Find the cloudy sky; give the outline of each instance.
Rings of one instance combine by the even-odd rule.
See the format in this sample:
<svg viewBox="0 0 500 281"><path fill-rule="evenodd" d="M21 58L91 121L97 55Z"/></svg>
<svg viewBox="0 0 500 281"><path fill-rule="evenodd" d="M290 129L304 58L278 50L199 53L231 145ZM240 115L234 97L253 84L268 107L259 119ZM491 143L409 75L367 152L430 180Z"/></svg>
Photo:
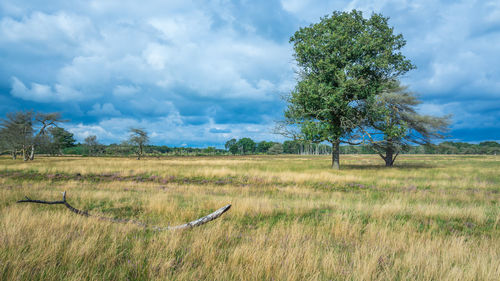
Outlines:
<svg viewBox="0 0 500 281"><path fill-rule="evenodd" d="M127 135L127 128L134 126L146 128L155 144L199 146L222 145L229 138L251 137L256 140L283 140L271 133L274 121L280 119L285 105L281 98L295 85L294 66L289 38L299 27L306 26L337 10L361 9L368 17L373 11L391 17L390 24L408 40L404 53L418 68L406 75L403 80L425 101L420 108L421 113L438 115L453 114L452 140L474 142L500 139L500 1L400 0L363 1L283 0L200 1L178 0L137 1L127 0L60 1L2 0L0 4L0 114L19 110L60 111L72 122L63 125L81 141L88 135L96 135L102 143L121 142Z"/></svg>

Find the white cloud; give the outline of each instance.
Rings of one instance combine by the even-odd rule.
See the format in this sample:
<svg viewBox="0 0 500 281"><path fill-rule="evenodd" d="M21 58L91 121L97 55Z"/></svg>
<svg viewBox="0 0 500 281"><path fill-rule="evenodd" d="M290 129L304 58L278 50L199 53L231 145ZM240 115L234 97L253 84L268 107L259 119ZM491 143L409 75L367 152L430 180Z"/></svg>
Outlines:
<svg viewBox="0 0 500 281"><path fill-rule="evenodd" d="M130 100L129 103L133 109L136 113L149 114L156 116L162 116L169 115L171 119L173 118L176 120L181 120L181 116L174 104L172 102L163 100L158 100L151 97L146 96L142 97L138 97Z"/></svg>
<svg viewBox="0 0 500 281"><path fill-rule="evenodd" d="M93 31L93 27L91 22L88 18L62 12L54 14L47 14L40 12L34 12L28 16L24 16L21 20L16 20L9 17L3 18L0 22L0 33L3 37L2 41L21 41L25 40L32 41L42 41L46 43L50 43L50 41L58 41L60 44L61 39L76 42L76 41L85 40L89 33Z"/></svg>
<svg viewBox="0 0 500 281"><path fill-rule="evenodd" d="M214 12L201 6L188 3L170 3L183 11L178 12L167 9L165 13L156 13L154 6L137 12L145 14L132 15L127 19L113 12L109 19L101 19L95 11L107 13L103 8L112 6L126 16L133 5L128 2L120 5L116 1L105 5L93 1L90 8L84 9L78 16L68 11L61 11L54 13L34 12L20 20L9 18L2 20L2 34L11 41L20 46L25 46L35 39L49 46L70 46L63 53L69 57L49 68L49 73L35 73L29 76L19 73L19 77L26 81L44 81L45 86L54 88L58 85L69 88L85 89L84 99L95 100L103 98L109 90L117 97L132 93L120 85L125 84L133 84L137 87L161 87L168 92L179 86L190 89L195 96L214 98L239 99L264 99L271 100L276 98L274 91L278 86L261 87L258 83L265 80L274 85L282 85L293 79L293 73L290 68L291 52L287 43L277 43L270 39L266 39L253 32L243 35L230 24L226 24L216 29L212 28ZM220 10L219 4L209 4ZM225 14L224 19L232 18ZM159 93L155 97L160 98Z"/></svg>
<svg viewBox="0 0 500 281"><path fill-rule="evenodd" d="M89 115L100 116L117 116L121 115L120 111L116 110L112 103L106 103L101 106L99 103L97 103L93 105L92 110L91 109L88 113Z"/></svg>
<svg viewBox="0 0 500 281"><path fill-rule="evenodd" d="M170 116L167 116L150 120L143 119L137 120L130 118L115 118L105 119L95 124L90 125L82 124L73 125L69 124L66 128L74 134L78 141L83 141L84 138L90 135L96 135L100 141L106 143L119 142L128 138L128 128L135 127L145 128L151 138L152 143L166 144L179 146L183 145L200 145L209 143L221 146L230 138L236 138L249 137L257 141L266 140L283 141L282 137L275 135L270 135L273 126L268 124L227 124L222 128L230 128L231 133L214 133L209 127L213 125L188 125L180 123ZM213 124L213 120L209 123Z"/></svg>
<svg viewBox="0 0 500 281"><path fill-rule="evenodd" d="M134 95L140 91L140 87L133 86L129 85L118 85L114 87L113 91L113 95L117 96L118 97L129 97Z"/></svg>
<svg viewBox="0 0 500 281"><path fill-rule="evenodd" d="M145 51L144 49L143 55L148 64L154 69L157 70L163 70L169 59L169 49L165 46L161 45L157 43L153 43L148 45L148 46Z"/></svg>
<svg viewBox="0 0 500 281"><path fill-rule="evenodd" d="M97 136L99 143L103 140L107 140L108 141L116 139L116 136L111 133L102 127L98 125L91 125L80 123L79 124L73 125L71 124L67 125L67 129L72 133L73 133L77 141L83 143L84 139L89 136L93 135Z"/></svg>
<svg viewBox="0 0 500 281"><path fill-rule="evenodd" d="M44 103L55 102L59 102L76 101L81 100L83 96L81 92L61 84L57 84L53 87L47 85L36 83L31 83L31 88L26 87L24 83L17 78L13 76L11 87L11 94L16 97L26 100L39 102Z"/></svg>
<svg viewBox="0 0 500 281"><path fill-rule="evenodd" d="M190 13L166 17L158 17L150 19L148 23L156 29L161 32L163 39L164 39L175 44L182 42L191 42L195 41L201 37L206 37L212 33L210 29L212 22L211 18L202 11L198 10L195 10Z"/></svg>

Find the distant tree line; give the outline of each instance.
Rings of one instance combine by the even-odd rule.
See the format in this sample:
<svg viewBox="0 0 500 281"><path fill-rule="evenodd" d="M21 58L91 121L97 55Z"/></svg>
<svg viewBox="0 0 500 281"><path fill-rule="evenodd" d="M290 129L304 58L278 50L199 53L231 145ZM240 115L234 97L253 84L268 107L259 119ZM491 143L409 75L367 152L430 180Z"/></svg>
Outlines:
<svg viewBox="0 0 500 281"><path fill-rule="evenodd" d="M204 148L180 147L171 147L163 145L151 145L146 130L139 128L129 128L129 138L118 144L114 143L107 145L101 144L95 135L86 136L83 143L77 143L73 134L60 126L64 121L59 113L36 113L32 111L21 111L13 113L8 113L5 118L0 120L0 154L10 154L14 160L20 155L26 161L33 160L36 154L53 155L110 156L135 156L140 160L143 156L156 157L167 155L178 156L227 155L280 154L327 155L332 153L332 145L302 140L287 140L282 143L273 141L255 141L250 138L231 139L226 142L223 150L212 146ZM447 141L439 144L425 143L421 145L407 145L400 153L409 154L488 154L495 155L500 154L500 143L492 141L488 141L475 144ZM339 154L380 154L380 146L375 146L369 141L360 145L340 145Z"/></svg>
<svg viewBox="0 0 500 281"><path fill-rule="evenodd" d="M322 143L315 143L299 140L289 140L282 143L274 142L263 142L257 143L248 138L243 138L247 139L242 142L232 139L225 143L227 151L234 155L249 154L261 154L269 152L263 149L265 143L271 143L281 145L282 148L281 153L286 154L314 155L328 155L332 153L332 146ZM447 141L439 144L432 144L410 145L400 154L481 154L500 155L500 143L493 141L487 141L475 144L460 142L453 142ZM355 145L344 145L340 146L340 154L379 154L379 150L369 141L365 144ZM242 148L240 150L238 143L253 143L253 152L246 151ZM269 153L272 154L281 154L279 153Z"/></svg>
<svg viewBox="0 0 500 281"><path fill-rule="evenodd" d="M64 150L64 154L72 155L93 156L131 156L135 155L137 157L138 148L127 142L117 143L113 143L108 145L104 145L97 142L93 144L86 143L78 144L73 147ZM201 148L183 147L171 147L163 145L152 145L148 144L143 146L142 150L141 159L145 156L149 157L172 156L199 156L222 155L229 155L230 153L224 149L218 149L214 147Z"/></svg>
<svg viewBox="0 0 500 281"><path fill-rule="evenodd" d="M281 143L269 141L262 141L257 143L250 138L242 138L238 140L233 138L226 142L225 145L226 150L233 154L238 154L242 155L249 154L279 154L283 153L283 146Z"/></svg>
<svg viewBox="0 0 500 281"><path fill-rule="evenodd" d="M180 147L176 147L161 145L145 145L143 148L143 154L148 157L171 156L200 156L223 155L250 155L267 154L271 155L284 154L313 155L330 155L332 151L331 145L320 143L320 144L295 140L287 140L282 143L270 141L265 141L257 142L249 138L243 138L243 141L232 139L226 142L225 149L221 149L211 146L204 148ZM479 154L500 155L500 143L492 141L488 141L477 144L458 142L443 142L439 144L430 144L409 146L402 154ZM87 143L70 146L62 150L63 154L67 154L89 156L129 156L136 155L136 149L131 145L125 142L118 144L103 145L98 143L92 147ZM370 143L359 145L344 145L340 146L340 154L378 154L378 152Z"/></svg>

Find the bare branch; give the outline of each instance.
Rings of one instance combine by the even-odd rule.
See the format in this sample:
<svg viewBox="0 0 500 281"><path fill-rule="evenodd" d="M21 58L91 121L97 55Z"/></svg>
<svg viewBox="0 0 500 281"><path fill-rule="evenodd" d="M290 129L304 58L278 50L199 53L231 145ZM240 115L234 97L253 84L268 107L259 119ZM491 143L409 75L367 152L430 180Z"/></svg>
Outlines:
<svg viewBox="0 0 500 281"><path fill-rule="evenodd" d="M66 191L64 191L63 194L63 200L61 201L49 201L37 200L33 200L29 198L26 196L24 200L20 200L15 203L30 203L49 204L51 205L56 204L62 204L66 206L69 210L77 214L85 216L91 216L85 211L83 211L75 208L70 205L66 200Z"/></svg>
<svg viewBox="0 0 500 281"><path fill-rule="evenodd" d="M394 157L393 156L392 162L394 162L395 161L399 154L399 153L398 151Z"/></svg>
<svg viewBox="0 0 500 281"><path fill-rule="evenodd" d="M105 220L117 223L130 223L135 224L142 227L151 228L156 231L175 230L187 229L199 226L216 219L229 210L231 206L231 203L225 206L208 215L190 222L181 225L173 226L162 227L158 226L150 225L139 221L127 219L118 219L95 215L90 215L87 211L83 211L73 207L66 200L66 190L63 193L63 201L53 201L35 200L25 196L25 199L17 201L16 203L30 203L47 204L51 205L60 204L64 205L71 211L76 214L88 217L95 217L101 220Z"/></svg>

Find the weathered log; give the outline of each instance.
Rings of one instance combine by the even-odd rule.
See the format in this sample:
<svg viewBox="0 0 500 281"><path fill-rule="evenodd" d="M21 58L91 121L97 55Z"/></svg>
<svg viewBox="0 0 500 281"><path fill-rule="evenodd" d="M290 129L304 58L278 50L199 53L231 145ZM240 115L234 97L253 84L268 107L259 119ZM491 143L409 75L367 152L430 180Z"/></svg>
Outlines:
<svg viewBox="0 0 500 281"><path fill-rule="evenodd" d="M26 196L25 199L17 201L16 203L33 203L54 205L55 204L62 204L71 211L76 214L88 217L95 217L102 220L105 220L117 223L131 223L158 231L187 229L199 226L216 219L230 209L231 205L229 204L223 207L208 215L190 222L181 225L173 226L167 226L165 227L149 225L145 223L139 221L128 219L120 219L112 218L96 215L90 215L87 211L83 211L73 207L66 200L66 190L63 193L63 201L51 201L37 200L31 199Z"/></svg>

